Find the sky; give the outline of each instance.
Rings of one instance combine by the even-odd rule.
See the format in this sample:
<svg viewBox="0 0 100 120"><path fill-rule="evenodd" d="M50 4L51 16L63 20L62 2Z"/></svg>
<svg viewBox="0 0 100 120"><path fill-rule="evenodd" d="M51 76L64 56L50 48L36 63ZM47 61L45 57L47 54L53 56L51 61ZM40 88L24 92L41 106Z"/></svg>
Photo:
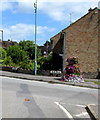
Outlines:
<svg viewBox="0 0 100 120"><path fill-rule="evenodd" d="M99 7L100 3L99 0L88 0L88 3L87 0L37 0L37 37L36 42L38 45L42 45L48 40L49 42L51 37L52 37L70 25L70 23L74 23L77 20L83 16L87 13L88 13L88 9L91 8ZM0 3L0 30L3 30L4 37L4 41L6 41L9 39L13 41L19 42L22 40L29 40L34 41L35 37L35 19L34 6L35 0L1 0ZM2 32L0 32L0 40L2 37Z"/></svg>

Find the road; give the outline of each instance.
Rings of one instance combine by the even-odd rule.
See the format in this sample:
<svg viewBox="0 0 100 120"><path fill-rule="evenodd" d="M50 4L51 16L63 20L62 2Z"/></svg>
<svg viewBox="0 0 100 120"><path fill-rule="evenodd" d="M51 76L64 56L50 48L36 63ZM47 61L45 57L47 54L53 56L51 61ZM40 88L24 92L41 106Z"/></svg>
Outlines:
<svg viewBox="0 0 100 120"><path fill-rule="evenodd" d="M2 99L0 98L0 100L2 100L0 103L2 102L2 117L5 118L68 118L72 120L74 120L74 118L90 118L85 108L87 104L98 104L98 90L94 89L79 87L65 85L45 83L44 82L32 81L24 80L16 78L2 77L2 79L0 79L0 97L1 95L2 93Z"/></svg>

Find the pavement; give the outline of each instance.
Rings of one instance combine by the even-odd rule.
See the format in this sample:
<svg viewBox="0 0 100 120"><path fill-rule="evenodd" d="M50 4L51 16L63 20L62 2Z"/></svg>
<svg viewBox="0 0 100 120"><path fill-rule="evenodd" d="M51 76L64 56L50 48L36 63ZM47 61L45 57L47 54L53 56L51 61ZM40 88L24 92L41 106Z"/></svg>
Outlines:
<svg viewBox="0 0 100 120"><path fill-rule="evenodd" d="M100 104L98 105L92 104L88 104L86 108L88 112L90 115L91 117L92 115L92 119L95 120L100 120L100 115L99 112L100 114L100 110L99 107L100 109Z"/></svg>
<svg viewBox="0 0 100 120"><path fill-rule="evenodd" d="M74 86L85 87L89 88L98 89L99 90L100 89L100 85L98 85L92 82L95 81L99 81L100 79L86 79L86 78L84 79L90 82L75 83L71 82L67 82L61 81L61 77L57 77L45 76L38 76L26 74L19 73L15 73L6 71L0 71L0 76L12 77L13 78L18 78L26 80L38 81L47 82L53 84L59 84L70 85ZM93 119L98 120L100 120L100 115L98 114L99 112L98 113L100 106L98 102L98 105L93 105L91 104L87 105L86 110L87 108L87 110L93 117Z"/></svg>
<svg viewBox="0 0 100 120"><path fill-rule="evenodd" d="M52 83L53 84L62 84L75 86L84 87L92 88L96 89L100 89L100 85L94 83L93 81L95 81L95 82L100 80L100 79L84 79L89 82L82 82L78 83L74 82L69 82L61 81L61 77L57 77L45 76L32 75L28 74L16 73L5 71L0 71L0 75L3 76L17 78L29 80L39 81Z"/></svg>

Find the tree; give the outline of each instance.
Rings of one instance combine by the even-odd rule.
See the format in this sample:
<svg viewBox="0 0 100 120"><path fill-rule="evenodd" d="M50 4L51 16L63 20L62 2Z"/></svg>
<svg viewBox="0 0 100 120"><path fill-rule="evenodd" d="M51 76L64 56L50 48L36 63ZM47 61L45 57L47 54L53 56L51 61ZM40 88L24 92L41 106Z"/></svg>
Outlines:
<svg viewBox="0 0 100 120"><path fill-rule="evenodd" d="M26 52L22 50L20 46L19 45L15 45L13 46L9 46L11 47L7 48L7 56L10 56L13 62L17 64L21 63L20 62L28 60L28 57Z"/></svg>
<svg viewBox="0 0 100 120"><path fill-rule="evenodd" d="M7 54L5 50L4 49L0 47L0 59L4 60L6 58L6 54Z"/></svg>
<svg viewBox="0 0 100 120"><path fill-rule="evenodd" d="M23 61L22 63L21 61L19 67L23 69L32 70L33 70L33 66L34 66L32 62L28 61Z"/></svg>
<svg viewBox="0 0 100 120"><path fill-rule="evenodd" d="M28 53L26 54L30 57L28 58L32 60L35 58L35 45L33 41L28 41L30 40L26 41L24 40L19 42L19 47L20 45L22 49ZM41 55L41 53L39 49L37 47L37 57Z"/></svg>
<svg viewBox="0 0 100 120"><path fill-rule="evenodd" d="M7 66L8 64L10 66L12 64L12 60L10 56L8 56L4 59L3 64Z"/></svg>
<svg viewBox="0 0 100 120"><path fill-rule="evenodd" d="M57 70L61 69L62 71L62 57L55 53L51 54L53 55L48 55L48 57L40 57L38 58L38 62L40 66L40 69L49 70Z"/></svg>
<svg viewBox="0 0 100 120"><path fill-rule="evenodd" d="M40 57L37 59L39 66L40 64L40 69L49 70L53 69L52 68L52 63L53 61L52 56L48 55L48 57Z"/></svg>
<svg viewBox="0 0 100 120"><path fill-rule="evenodd" d="M51 44L51 42L47 41L44 43L44 46L50 46Z"/></svg>

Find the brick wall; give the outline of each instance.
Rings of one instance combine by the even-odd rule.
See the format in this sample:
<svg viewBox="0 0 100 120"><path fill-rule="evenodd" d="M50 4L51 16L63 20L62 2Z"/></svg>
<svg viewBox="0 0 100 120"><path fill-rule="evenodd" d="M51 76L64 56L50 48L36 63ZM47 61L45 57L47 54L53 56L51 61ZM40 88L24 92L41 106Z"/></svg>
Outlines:
<svg viewBox="0 0 100 120"><path fill-rule="evenodd" d="M84 72L89 73L87 72L93 73L97 72L97 69L100 68L100 36L100 9L99 11L96 7L94 10L92 10L77 21L69 26L62 31L66 32L66 36L65 45L66 43L65 52L65 58L67 58L71 56L78 56L79 60L79 62L82 72ZM53 47L55 50L53 51L57 51L57 49L60 49L59 46L56 47L57 44L60 39L61 32L60 34L59 33L50 39L53 40Z"/></svg>
<svg viewBox="0 0 100 120"><path fill-rule="evenodd" d="M51 38L52 42L52 48L55 48L56 45L60 39L61 35L61 32L59 33L53 37ZM58 48L58 47L57 46L57 48Z"/></svg>
<svg viewBox="0 0 100 120"><path fill-rule="evenodd" d="M98 15L96 11L97 10L93 11L92 11L87 15L71 26L67 29L65 29L67 37L66 35L66 43L65 54L66 58L72 56L78 56L79 58L79 63L81 68L83 72L97 72L98 66Z"/></svg>

